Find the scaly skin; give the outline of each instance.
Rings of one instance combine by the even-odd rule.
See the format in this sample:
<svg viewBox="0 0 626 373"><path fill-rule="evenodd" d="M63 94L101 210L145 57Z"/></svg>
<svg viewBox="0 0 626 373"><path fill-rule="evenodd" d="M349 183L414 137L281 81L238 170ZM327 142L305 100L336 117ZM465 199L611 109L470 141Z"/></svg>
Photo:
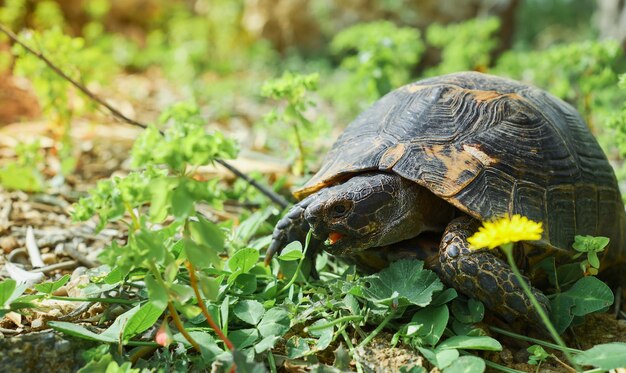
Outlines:
<svg viewBox="0 0 626 373"><path fill-rule="evenodd" d="M524 292L508 264L488 249L474 250L470 249L466 239L475 233L479 225L477 220L465 216L453 220L447 227L441 240L439 261L440 267L440 275L445 282L459 291L483 302L486 307L502 316L508 321L520 318L539 325L544 325L540 317L532 305L530 299ZM541 291L535 288L531 288L534 295L545 310L549 310L549 300Z"/></svg>
<svg viewBox="0 0 626 373"><path fill-rule="evenodd" d="M479 221L466 216L454 219L455 209L422 187L395 174L381 173L369 173L356 176L343 183L320 190L295 205L276 225L271 244L266 255L266 263L287 244L297 240L304 243L308 230L313 230L308 255L313 258L324 242L328 252L335 255L352 256L371 248L377 248L396 243L415 237L424 232L444 232L439 248L439 264L435 269L444 281L466 295L481 300L487 307L509 320L519 318L543 325L507 263L488 250L470 250L466 239L478 229ZM537 289L533 289L536 297L545 308L549 308L548 298Z"/></svg>

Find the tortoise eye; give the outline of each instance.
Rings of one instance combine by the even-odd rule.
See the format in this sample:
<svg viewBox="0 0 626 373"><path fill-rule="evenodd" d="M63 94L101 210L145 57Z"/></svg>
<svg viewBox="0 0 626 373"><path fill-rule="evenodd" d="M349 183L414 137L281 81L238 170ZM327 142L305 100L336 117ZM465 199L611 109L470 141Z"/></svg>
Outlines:
<svg viewBox="0 0 626 373"><path fill-rule="evenodd" d="M344 203L340 202L333 205L331 210L332 212L333 217L340 217L344 215L348 212L349 208L346 203Z"/></svg>

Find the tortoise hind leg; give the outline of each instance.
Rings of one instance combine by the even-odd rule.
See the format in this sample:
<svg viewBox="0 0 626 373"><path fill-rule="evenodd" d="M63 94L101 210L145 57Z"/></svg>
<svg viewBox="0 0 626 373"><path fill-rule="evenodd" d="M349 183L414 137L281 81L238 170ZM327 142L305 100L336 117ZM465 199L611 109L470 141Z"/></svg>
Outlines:
<svg viewBox="0 0 626 373"><path fill-rule="evenodd" d="M467 238L474 234L478 228L480 222L469 217L461 217L453 220L447 227L440 244L440 273L444 281L465 295L475 298L483 302L487 308L502 316L508 321L520 318L538 325L544 325L540 317L514 275L509 265L503 260L487 249L475 250L470 249ZM539 302L547 311L549 308L549 300L540 290L530 287Z"/></svg>

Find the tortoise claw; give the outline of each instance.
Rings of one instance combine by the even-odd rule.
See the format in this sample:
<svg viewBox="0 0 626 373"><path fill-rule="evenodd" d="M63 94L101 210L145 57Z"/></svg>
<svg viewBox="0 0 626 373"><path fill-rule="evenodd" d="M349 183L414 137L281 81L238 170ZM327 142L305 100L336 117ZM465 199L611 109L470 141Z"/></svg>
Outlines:
<svg viewBox="0 0 626 373"><path fill-rule="evenodd" d="M312 198L306 198L292 207L278 222L275 227L270 245L266 252L265 259L265 265L269 265L274 255L279 254L286 245L294 241L299 241L304 244L307 233L309 229L309 225L305 219L304 216L306 209L312 200Z"/></svg>

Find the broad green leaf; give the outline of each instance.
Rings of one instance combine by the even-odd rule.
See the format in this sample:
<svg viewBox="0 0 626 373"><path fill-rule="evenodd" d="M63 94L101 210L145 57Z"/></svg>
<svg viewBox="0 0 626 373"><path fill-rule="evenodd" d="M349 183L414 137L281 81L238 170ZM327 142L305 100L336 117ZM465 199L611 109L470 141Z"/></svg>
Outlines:
<svg viewBox="0 0 626 373"><path fill-rule="evenodd" d="M315 349L319 351L326 349L332 341L334 332L334 326L330 326L323 329L317 330L310 330L308 333L312 336L317 338L317 343L316 341ZM327 324L328 320L324 319L320 319L316 321L310 326L315 326Z"/></svg>
<svg viewBox="0 0 626 373"><path fill-rule="evenodd" d="M242 329L238 330L232 331L228 334L228 337L236 347L240 350L253 345L256 342L260 335L257 329Z"/></svg>
<svg viewBox="0 0 626 373"><path fill-rule="evenodd" d="M431 308L430 306L416 312L412 318L410 324L415 325L417 329L415 335L420 336L425 343L434 346L439 341L448 322L449 314L448 307L445 305Z"/></svg>
<svg viewBox="0 0 626 373"><path fill-rule="evenodd" d="M259 253L257 250L249 248L245 248L236 252L228 261L228 267L232 272L239 271L243 273L247 272L256 265L259 259Z"/></svg>
<svg viewBox="0 0 626 373"><path fill-rule="evenodd" d="M139 310L130 317L124 327L123 338L127 340L153 326L162 314L166 307L166 303L158 307L152 302L148 302L141 306Z"/></svg>
<svg viewBox="0 0 626 373"><path fill-rule="evenodd" d="M259 302L254 300L244 300L238 302L235 306L233 310L234 313L238 318L247 323L256 326L261 320L265 312L263 305Z"/></svg>
<svg viewBox="0 0 626 373"><path fill-rule="evenodd" d="M260 354L264 352L272 349L275 345L277 341L281 339L281 337L279 336L268 336L259 341L256 345L255 343L254 349L257 354Z"/></svg>
<svg viewBox="0 0 626 373"><path fill-rule="evenodd" d="M433 299L430 304L430 306L437 306L442 305L451 301L458 297L458 295L457 291L453 288L448 288L434 295Z"/></svg>
<svg viewBox="0 0 626 373"><path fill-rule="evenodd" d="M143 251L147 253L146 257L144 259L158 264L162 264L165 257L165 252L166 250L165 245L160 236L157 232L143 229L135 234L136 245Z"/></svg>
<svg viewBox="0 0 626 373"><path fill-rule="evenodd" d="M209 333L198 331L190 331L189 334L198 344L200 347L203 360L207 362L214 361L217 356L223 354L224 352L216 343L213 337ZM174 340L178 342L183 344L188 347L191 347L188 341L180 333L174 334Z"/></svg>
<svg viewBox="0 0 626 373"><path fill-rule="evenodd" d="M170 284L170 295L178 302L182 304L186 303L189 300L195 296L194 290L191 286L180 283Z"/></svg>
<svg viewBox="0 0 626 373"><path fill-rule="evenodd" d="M443 285L436 274L429 270L423 269L423 262L415 260L402 260L392 263L389 267L374 275L363 278L369 286L363 290L364 295L372 301L391 305L397 297L399 305L405 305L412 304L424 307L430 303L434 292L439 291L443 289Z"/></svg>
<svg viewBox="0 0 626 373"><path fill-rule="evenodd" d="M99 335L102 337L115 339L116 341L120 341L120 336L123 335L125 326L130 318L140 310L140 305L137 305L116 318L112 324L102 333Z"/></svg>
<svg viewBox="0 0 626 373"><path fill-rule="evenodd" d="M614 296L610 288L605 283L593 276L580 278L568 291L561 293L561 294L570 298L575 302L572 310L573 316L582 316L600 310L613 304L614 300Z"/></svg>
<svg viewBox="0 0 626 373"><path fill-rule="evenodd" d="M306 338L304 338L297 336L293 336L286 342L286 351L287 357L291 359L295 359L301 357L310 352L310 348Z"/></svg>
<svg viewBox="0 0 626 373"><path fill-rule="evenodd" d="M437 347L438 350L453 349L471 349L478 350L499 351L503 350L501 344L493 338L486 336L453 336L440 343Z"/></svg>
<svg viewBox="0 0 626 373"><path fill-rule="evenodd" d="M207 268L213 265L218 267L221 261L219 257L217 252L210 247L209 246L201 245L189 239L184 239L184 250L186 255L189 260L196 268L201 269Z"/></svg>
<svg viewBox="0 0 626 373"><path fill-rule="evenodd" d="M242 296L243 295L249 295L255 292L257 288L257 278L255 275L248 273L240 273L232 283L231 290L237 294Z"/></svg>
<svg viewBox="0 0 626 373"><path fill-rule="evenodd" d="M35 289L43 293L50 294L57 290L64 285L70 280L70 276L71 275L67 274L62 277L56 281L43 283L34 285Z"/></svg>
<svg viewBox="0 0 626 373"><path fill-rule="evenodd" d="M282 336L289 330L291 322L288 312L281 308L276 307L267 311L260 322L257 327L259 331L263 337L274 336Z"/></svg>
<svg viewBox="0 0 626 373"><path fill-rule="evenodd" d="M214 223L200 215L196 215L198 221L190 220L188 222L191 235L194 241L202 245L208 246L210 248L215 252L221 252L224 248L224 235L221 229Z"/></svg>
<svg viewBox="0 0 626 373"><path fill-rule="evenodd" d="M427 348L422 347L418 347L420 352L430 363L434 365L440 369L443 369L449 365L455 360L459 357L459 353L457 349L441 350L434 350Z"/></svg>
<svg viewBox="0 0 626 373"><path fill-rule="evenodd" d="M233 353L233 361L236 365L236 369L237 373L266 373L267 371L263 364L254 362L252 359L248 360L247 356L239 350L235 350Z"/></svg>
<svg viewBox="0 0 626 373"><path fill-rule="evenodd" d="M578 354L574 355L574 360L581 365L590 365L604 370L608 370L626 367L626 343L619 342L610 343L597 345L588 350L582 352Z"/></svg>
<svg viewBox="0 0 626 373"><path fill-rule="evenodd" d="M84 339L107 343L113 343L118 342L118 338L112 335L108 335L98 334L91 331L80 325L68 322L53 321L49 321L47 325L56 330L62 332L66 334Z"/></svg>
<svg viewBox="0 0 626 373"><path fill-rule="evenodd" d="M168 212L171 205L172 191L173 186L172 179L160 178L152 182L150 186L150 195L151 195L149 216L152 222L162 222L168 216Z"/></svg>
<svg viewBox="0 0 626 373"><path fill-rule="evenodd" d="M202 273L198 273L198 280L200 287L205 299L212 301L216 301L219 295L219 291L220 285L223 279L223 275L217 278L207 276Z"/></svg>
<svg viewBox="0 0 626 373"><path fill-rule="evenodd" d="M447 367L443 371L443 373L480 373L485 371L486 367L484 360L478 357L474 356L462 356L454 361Z"/></svg>
<svg viewBox="0 0 626 373"><path fill-rule="evenodd" d="M0 282L0 307L6 307L13 296L15 290L17 285L16 281L12 279L7 279Z"/></svg>
<svg viewBox="0 0 626 373"><path fill-rule="evenodd" d="M574 306L574 300L567 296L562 293L558 293L554 298L550 300L551 307L550 312L550 317L557 331L560 333L564 332L570 325L574 317L572 310Z"/></svg>
<svg viewBox="0 0 626 373"><path fill-rule="evenodd" d="M171 191L171 211L174 216L180 219L186 218L193 213L194 199L187 189L185 183L181 183Z"/></svg>
<svg viewBox="0 0 626 373"><path fill-rule="evenodd" d="M286 261L293 261L302 259L304 257L302 244L298 241L293 241L286 246L281 252L281 255L278 256L278 259Z"/></svg>

